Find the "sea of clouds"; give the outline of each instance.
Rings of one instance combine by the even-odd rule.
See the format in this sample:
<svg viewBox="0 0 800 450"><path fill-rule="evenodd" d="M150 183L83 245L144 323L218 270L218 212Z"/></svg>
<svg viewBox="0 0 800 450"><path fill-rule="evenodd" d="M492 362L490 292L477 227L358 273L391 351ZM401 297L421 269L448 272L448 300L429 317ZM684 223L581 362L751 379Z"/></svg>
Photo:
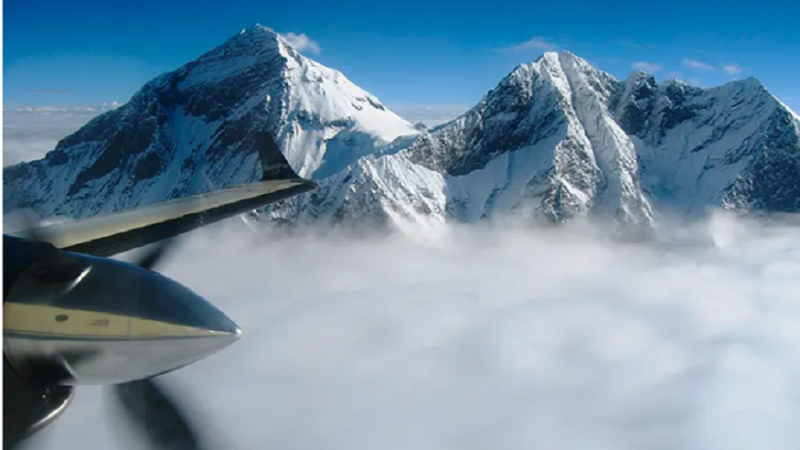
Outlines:
<svg viewBox="0 0 800 450"><path fill-rule="evenodd" d="M76 131L105 109L100 107L94 108L67 108L39 107L37 108L6 108L3 112L3 167L44 157L47 152L53 150L59 140Z"/></svg>
<svg viewBox="0 0 800 450"><path fill-rule="evenodd" d="M188 235L161 269L214 302L243 327L243 339L218 354L163 378L188 397L198 421L217 447L233 450L272 449L423 450L470 449L790 449L800 438L800 228L775 223L768 225L717 212L707 221L668 235L657 245L610 242L585 227L539 230L519 228L455 227L440 241L423 243L399 236L365 238L256 235L236 221ZM117 422L102 388L84 387L66 414L38 438L35 449L144 449Z"/></svg>

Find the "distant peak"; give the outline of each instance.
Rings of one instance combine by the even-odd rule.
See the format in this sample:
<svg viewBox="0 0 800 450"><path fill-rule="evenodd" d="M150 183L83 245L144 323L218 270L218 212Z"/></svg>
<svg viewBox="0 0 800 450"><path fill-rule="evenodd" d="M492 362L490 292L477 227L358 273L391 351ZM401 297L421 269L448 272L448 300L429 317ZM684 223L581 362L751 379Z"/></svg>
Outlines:
<svg viewBox="0 0 800 450"><path fill-rule="evenodd" d="M753 93L760 93L775 96L756 78L751 76L741 79L734 80L716 88L722 89L729 88L738 89Z"/></svg>
<svg viewBox="0 0 800 450"><path fill-rule="evenodd" d="M580 67L596 70L599 70L587 60L579 56L574 53L565 50L559 53L559 58L562 63L571 64Z"/></svg>
<svg viewBox="0 0 800 450"><path fill-rule="evenodd" d="M554 51L547 51L542 54L535 62L554 63L558 63L559 61L559 53Z"/></svg>
<svg viewBox="0 0 800 450"><path fill-rule="evenodd" d="M559 57L563 58L574 59L583 60L575 54L569 51L565 50L564 50L558 53Z"/></svg>
<svg viewBox="0 0 800 450"><path fill-rule="evenodd" d="M741 83L751 86L756 87L763 87L763 82L762 84L760 80L752 76L750 76L740 80Z"/></svg>
<svg viewBox="0 0 800 450"><path fill-rule="evenodd" d="M293 33L282 34L269 27L257 23L249 28L242 29L238 35L233 38L233 41L239 44L262 46L276 47L296 58L302 57L299 52L303 48L298 48L298 44L292 40ZM305 35L300 36L305 38Z"/></svg>
<svg viewBox="0 0 800 450"><path fill-rule="evenodd" d="M640 69L637 69L630 73L627 79L628 82L639 82L643 80L652 81L650 80L655 80L655 76L650 73Z"/></svg>
<svg viewBox="0 0 800 450"><path fill-rule="evenodd" d="M674 85L681 86L691 86L691 84L684 80L680 78L674 77L672 77L665 80L664 80L662 84L666 86Z"/></svg>
<svg viewBox="0 0 800 450"><path fill-rule="evenodd" d="M542 54L535 62L538 63L543 63L547 65L561 65L566 63L571 64L575 64L589 67L593 67L587 61L574 53L566 50L563 50L558 52L554 51L549 51Z"/></svg>
<svg viewBox="0 0 800 450"><path fill-rule="evenodd" d="M244 29L240 33L240 35L251 33L265 33L274 35L278 34L272 29L259 23L257 23L252 26Z"/></svg>
<svg viewBox="0 0 800 450"><path fill-rule="evenodd" d="M217 64L220 60L230 61L236 58L242 58L242 64L250 65L255 60L261 60L261 58L272 58L276 53L280 53L287 45L276 32L269 28L258 23L246 28L242 29L222 43L202 55L192 64L203 63ZM158 78L151 81L157 85L165 80ZM237 65L231 65L232 70L239 70L232 67Z"/></svg>
<svg viewBox="0 0 800 450"><path fill-rule="evenodd" d="M279 34L272 29L263 25L256 23L255 25L241 30L238 35L233 38L235 41L242 42L258 43L267 42L277 42L281 40Z"/></svg>
<svg viewBox="0 0 800 450"><path fill-rule="evenodd" d="M252 26L243 29L237 34L231 37L218 48L223 49L230 49L231 47L240 49L239 51L259 53L266 49L274 49L279 48L281 44L284 44L279 34L272 29L263 25L257 23Z"/></svg>

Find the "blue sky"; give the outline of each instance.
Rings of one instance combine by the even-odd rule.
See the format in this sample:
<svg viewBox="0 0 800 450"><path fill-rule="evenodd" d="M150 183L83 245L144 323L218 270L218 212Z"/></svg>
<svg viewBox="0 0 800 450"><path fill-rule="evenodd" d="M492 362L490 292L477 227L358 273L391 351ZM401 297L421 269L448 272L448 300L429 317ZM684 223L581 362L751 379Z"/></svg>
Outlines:
<svg viewBox="0 0 800 450"><path fill-rule="evenodd" d="M626 77L634 65L656 70L658 78L679 77L704 86L720 84L737 77L755 76L796 111L800 109L800 3L795 0L764 0L757 3L713 0L658 2L625 1L473 2L370 1L366 2L317 1L287 2L242 0L214 1L173 2L144 0L122 2L91 0L45 0L34 2L11 0L4 4L4 105L92 105L113 101L125 102L135 90L150 78L188 62L246 27L259 22L283 33L305 34L314 44L303 53L342 72L357 84L391 105L473 105L518 63L534 61L545 49L569 50L618 77Z"/></svg>

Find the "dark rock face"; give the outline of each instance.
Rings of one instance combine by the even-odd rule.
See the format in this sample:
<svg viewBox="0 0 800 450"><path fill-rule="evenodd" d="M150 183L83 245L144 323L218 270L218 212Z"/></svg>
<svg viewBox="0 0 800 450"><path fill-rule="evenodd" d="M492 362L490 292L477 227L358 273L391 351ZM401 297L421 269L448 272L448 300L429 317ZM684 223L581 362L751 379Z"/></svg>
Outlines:
<svg viewBox="0 0 800 450"><path fill-rule="evenodd" d="M538 74L532 73L527 66L519 66L482 100L479 104L457 120L429 135L424 133L408 150L411 160L432 170L442 171L451 176L460 176L484 168L488 162L501 154L528 146L532 146L556 133L565 126L565 116L558 106L558 99L555 92L548 88Z"/></svg>
<svg viewBox="0 0 800 450"><path fill-rule="evenodd" d="M630 78L628 82L630 93L624 105L618 111L617 116L617 120L621 127L627 134L637 136L645 130L648 125L648 121L653 111L658 93L658 86L654 77L649 74L638 73Z"/></svg>
<svg viewBox="0 0 800 450"><path fill-rule="evenodd" d="M725 201L740 209L785 213L800 213L800 141L797 134L795 120L788 112L777 110L769 122L765 127L764 134L757 144L761 151L753 160L743 174L725 191Z"/></svg>

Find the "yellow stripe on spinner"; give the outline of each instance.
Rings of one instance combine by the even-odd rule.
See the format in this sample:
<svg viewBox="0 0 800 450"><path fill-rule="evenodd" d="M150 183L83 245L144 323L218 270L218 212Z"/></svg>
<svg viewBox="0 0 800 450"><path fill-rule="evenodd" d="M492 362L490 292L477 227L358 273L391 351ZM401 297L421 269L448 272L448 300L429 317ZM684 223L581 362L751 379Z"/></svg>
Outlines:
<svg viewBox="0 0 800 450"><path fill-rule="evenodd" d="M63 308L54 306L34 305L10 302L5 302L3 309L3 319L4 331L21 333L33 336L75 338L108 338L127 339L169 337L193 337L210 336L218 333L209 330L123 315Z"/></svg>

